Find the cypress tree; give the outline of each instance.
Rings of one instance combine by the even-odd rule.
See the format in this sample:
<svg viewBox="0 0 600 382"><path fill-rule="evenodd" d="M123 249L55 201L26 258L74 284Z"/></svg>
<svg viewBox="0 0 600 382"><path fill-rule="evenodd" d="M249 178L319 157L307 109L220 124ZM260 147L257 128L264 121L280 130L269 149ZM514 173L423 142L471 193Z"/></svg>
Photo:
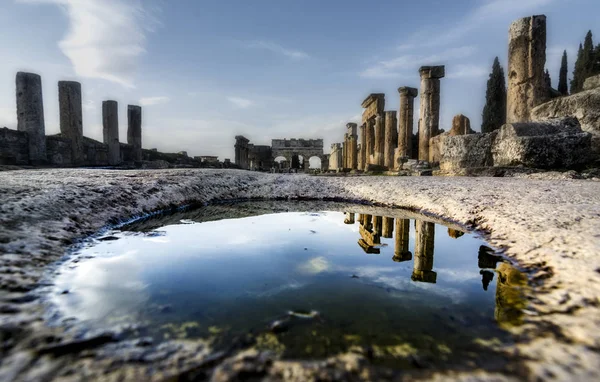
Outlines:
<svg viewBox="0 0 600 382"><path fill-rule="evenodd" d="M578 51L577 59L574 66L573 77L571 81L571 94L574 94L580 91L582 85L581 76L583 75L582 71L583 57L583 47L580 43Z"/></svg>
<svg viewBox="0 0 600 382"><path fill-rule="evenodd" d="M558 89L557 90L563 95L568 95L568 86L567 82L568 70L568 62L566 49L563 53L560 70L559 79Z"/></svg>
<svg viewBox="0 0 600 382"><path fill-rule="evenodd" d="M499 62L498 56L494 61L493 67L487 83L486 98L486 103L483 110L482 117L482 124L481 129L482 133L488 133L498 129L506 122L506 88L504 71Z"/></svg>

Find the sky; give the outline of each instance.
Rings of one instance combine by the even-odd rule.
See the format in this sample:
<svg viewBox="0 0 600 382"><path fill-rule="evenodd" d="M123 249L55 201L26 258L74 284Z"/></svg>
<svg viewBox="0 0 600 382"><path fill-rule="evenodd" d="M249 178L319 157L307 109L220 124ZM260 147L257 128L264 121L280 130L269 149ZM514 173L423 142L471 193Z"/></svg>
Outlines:
<svg viewBox="0 0 600 382"><path fill-rule="evenodd" d="M221 160L234 157L234 135L242 134L256 144L268 144L276 138L324 138L326 154L332 143L342 142L346 123L360 121L362 101L372 92L386 93L386 110L398 110L400 86L419 87L418 68L423 65L446 65L446 78L442 79L440 127L448 130L454 115L461 113L469 117L473 128L479 132L487 78L496 55L506 71L509 23L519 18L542 13L548 17L547 65L556 88L562 51L568 50L570 77L578 45L591 28L597 44L600 40L600 0L379 0L371 3L353 0L0 0L0 22L4 32L0 36L0 125L16 129L15 76L18 71L30 71L42 75L47 135L59 133L57 81L74 80L83 83L84 135L102 141L102 100L119 101L120 140L126 142L126 108L129 103L143 106L143 146L166 152L187 151L189 155L218 155ZM419 102L415 99L415 130Z"/></svg>

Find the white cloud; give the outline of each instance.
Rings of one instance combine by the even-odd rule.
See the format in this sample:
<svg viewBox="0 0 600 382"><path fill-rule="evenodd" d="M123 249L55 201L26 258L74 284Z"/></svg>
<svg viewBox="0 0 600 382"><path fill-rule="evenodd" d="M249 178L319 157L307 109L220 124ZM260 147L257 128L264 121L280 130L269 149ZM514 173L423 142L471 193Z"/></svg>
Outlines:
<svg viewBox="0 0 600 382"><path fill-rule="evenodd" d="M530 12L539 12L543 10L543 6L548 5L559 0L481 0L482 5L474 9L453 26L449 27L445 25L435 28L427 27L417 32L402 45L408 46L412 45L417 46L442 46L458 40L462 38L467 34L478 28L497 21L505 23L510 23L517 18L526 16Z"/></svg>
<svg viewBox="0 0 600 382"><path fill-rule="evenodd" d="M94 101L90 100L89 100L83 104L83 109L87 112L96 111L97 109L97 107Z"/></svg>
<svg viewBox="0 0 600 382"><path fill-rule="evenodd" d="M155 97L147 97L141 98L138 103L142 106L150 106L167 103L170 101L170 98L165 96L159 96Z"/></svg>
<svg viewBox="0 0 600 382"><path fill-rule="evenodd" d="M243 98L239 97L227 97L227 100L236 106L243 109L246 109L254 105L254 102L248 99Z"/></svg>
<svg viewBox="0 0 600 382"><path fill-rule="evenodd" d="M280 54L293 59L305 59L310 58L308 54L302 51L298 50L285 48L273 42L267 41L254 41L247 44L246 47L252 49L260 49L270 51L274 53Z"/></svg>
<svg viewBox="0 0 600 382"><path fill-rule="evenodd" d="M55 4L63 8L68 18L69 26L66 36L59 42L59 46L62 51L70 60L77 75L82 77L102 79L120 84L126 87L133 87L135 73L139 56L144 53L145 35L148 30L147 25L152 25L153 21L144 10L141 0L16 0L22 3L42 3Z"/></svg>
<svg viewBox="0 0 600 382"><path fill-rule="evenodd" d="M476 50L474 46L462 46L464 47L450 48L438 54L426 55L406 54L387 60L380 61L360 73L361 77L372 78L381 78L414 76L415 70L422 65L446 64L450 60L461 59L471 56Z"/></svg>

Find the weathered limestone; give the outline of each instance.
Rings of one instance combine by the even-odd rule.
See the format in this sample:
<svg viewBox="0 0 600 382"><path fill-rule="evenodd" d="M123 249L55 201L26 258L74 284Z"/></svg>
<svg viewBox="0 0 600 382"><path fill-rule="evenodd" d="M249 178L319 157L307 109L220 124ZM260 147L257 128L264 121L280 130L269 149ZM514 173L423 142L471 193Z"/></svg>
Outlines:
<svg viewBox="0 0 600 382"><path fill-rule="evenodd" d="M363 111L362 120L366 127L365 139L361 141L361 145L364 146L364 158L362 170L367 170L369 164L378 164L379 159L383 160L383 141L384 135L382 118L385 105L385 95L381 93L372 93L363 101L361 105L365 110ZM376 155L378 143L381 147L380 156ZM376 120L379 116L379 124L376 128ZM380 133L379 139L376 137L378 132Z"/></svg>
<svg viewBox="0 0 600 382"><path fill-rule="evenodd" d="M127 140L128 144L133 145L133 156L135 161L142 161L142 107L133 105L128 105L128 123Z"/></svg>
<svg viewBox="0 0 600 382"><path fill-rule="evenodd" d="M348 168L348 149L349 147L348 143L349 139L348 134L344 134L344 140L342 143L342 168Z"/></svg>
<svg viewBox="0 0 600 382"><path fill-rule="evenodd" d="M600 87L580 92L570 96L558 98L538 106L531 111L531 119L534 121L542 121L551 118L556 118L573 117L577 118L581 126L582 130L592 134L592 147L593 153L597 158L600 157ZM590 81L587 86L592 86Z"/></svg>
<svg viewBox="0 0 600 382"><path fill-rule="evenodd" d="M103 142L108 145L108 159L109 165L117 165L121 163L121 158L119 138L118 111L118 105L117 101L108 100L110 101L104 101L102 105L103 121Z"/></svg>
<svg viewBox="0 0 600 382"><path fill-rule="evenodd" d="M16 76L16 93L17 115L17 131L27 132L29 145L29 161L33 164L38 164L43 163L47 160L44 115L41 77L33 73L18 72Z"/></svg>
<svg viewBox="0 0 600 382"><path fill-rule="evenodd" d="M492 149L493 161L494 165L503 167L520 166L543 169L558 169L577 168L588 163L590 159L591 149L591 133L583 132L576 118L566 118L538 122L505 124L500 129Z"/></svg>
<svg viewBox="0 0 600 382"><path fill-rule="evenodd" d="M583 89L584 91L589 90L600 88L600 74L586 78L584 82Z"/></svg>
<svg viewBox="0 0 600 382"><path fill-rule="evenodd" d="M373 155L375 148L375 124L373 119L366 121L366 151L365 155L366 159L363 170L367 170L369 164L373 164Z"/></svg>
<svg viewBox="0 0 600 382"><path fill-rule="evenodd" d="M452 123L452 127L448 134L451 136L473 134L476 132L471 129L470 121L469 118L461 114L454 116Z"/></svg>
<svg viewBox="0 0 600 382"><path fill-rule="evenodd" d="M456 136L452 137L448 135L444 134L435 137L431 140L432 146L439 150L439 166L442 171L448 173L455 173L463 169L488 167L492 167L494 163L492 155L492 150L498 131L486 134L473 134Z"/></svg>
<svg viewBox="0 0 600 382"><path fill-rule="evenodd" d="M235 149L235 165L236 165L243 169L249 169L249 140L243 136L239 135L234 137L236 142L234 147Z"/></svg>
<svg viewBox="0 0 600 382"><path fill-rule="evenodd" d="M373 164L380 166L384 166L384 149L385 131L384 120L381 115L377 115L375 119L375 137L373 157Z"/></svg>
<svg viewBox="0 0 600 382"><path fill-rule="evenodd" d="M382 216L373 216L372 220L372 224L373 228L372 229L374 233L380 236L382 235L383 221L383 220Z"/></svg>
<svg viewBox="0 0 600 382"><path fill-rule="evenodd" d="M406 87L400 87L398 91L400 95L399 121L398 136L398 148L394 158L395 167L399 167L399 159L403 157L410 158L412 157L413 115L414 117L414 98L418 95L418 91L416 88Z"/></svg>
<svg viewBox="0 0 600 382"><path fill-rule="evenodd" d="M529 122L532 109L548 100L548 90L546 85L544 71L546 60L546 17L541 15L519 19L511 24L509 31L508 76L507 107L507 123Z"/></svg>
<svg viewBox="0 0 600 382"><path fill-rule="evenodd" d="M335 170L337 171L343 169L343 148L341 143L335 143L331 145L331 150L329 158L329 170Z"/></svg>
<svg viewBox="0 0 600 382"><path fill-rule="evenodd" d="M415 236L415 255L413 272L411 278L414 281L431 283L435 283L437 276L436 272L432 271L433 267L434 253L435 225L434 223L417 220L415 222L416 229Z"/></svg>
<svg viewBox="0 0 600 382"><path fill-rule="evenodd" d="M384 146L384 161L383 165L389 169L394 169L394 158L395 148L397 147L398 143L397 120L396 111L385 111L385 123Z"/></svg>
<svg viewBox="0 0 600 382"><path fill-rule="evenodd" d="M421 97L420 108L419 131L419 146L418 159L422 161L429 161L429 140L438 134L439 128L440 94L440 79L445 76L445 66L424 66L419 69L421 80Z"/></svg>
<svg viewBox="0 0 600 382"><path fill-rule="evenodd" d="M346 124L348 137L347 149L348 157L347 168L354 170L358 170L358 138L357 131L358 125L355 123L350 123Z"/></svg>
<svg viewBox="0 0 600 382"><path fill-rule="evenodd" d="M72 81L59 81L58 85L59 91L60 127L62 136L71 140L71 148L72 152L71 156L73 165L78 166L83 164L85 160L83 142L83 134L82 117L83 119L81 83Z"/></svg>
<svg viewBox="0 0 600 382"><path fill-rule="evenodd" d="M401 262L408 261L412 259L412 254L409 250L410 220L408 219L396 219L395 229L396 233L395 240L395 245L393 261L397 262Z"/></svg>

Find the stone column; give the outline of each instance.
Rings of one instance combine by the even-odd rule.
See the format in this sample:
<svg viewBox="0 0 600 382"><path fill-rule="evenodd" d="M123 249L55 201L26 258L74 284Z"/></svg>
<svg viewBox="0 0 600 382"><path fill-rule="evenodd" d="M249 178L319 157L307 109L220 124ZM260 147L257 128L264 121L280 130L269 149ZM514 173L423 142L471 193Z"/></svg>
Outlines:
<svg viewBox="0 0 600 382"><path fill-rule="evenodd" d="M410 219L396 219L396 225L395 230L396 230L394 254L393 261L398 262L402 262L407 261L412 259L412 255L409 250Z"/></svg>
<svg viewBox="0 0 600 382"><path fill-rule="evenodd" d="M416 88L406 87L400 87L398 91L400 95L400 99L398 139L398 150L395 156L394 163L398 165L398 159L404 157L411 158L412 154L413 119L414 113L414 98L418 95L418 91Z"/></svg>
<svg viewBox="0 0 600 382"><path fill-rule="evenodd" d="M375 133L374 164L381 166L385 165L384 164L385 128L383 116L377 115L375 119Z"/></svg>
<svg viewBox="0 0 600 382"><path fill-rule="evenodd" d="M127 140L128 144L133 145L133 156L135 161L142 161L142 109L140 106L128 105L128 123Z"/></svg>
<svg viewBox="0 0 600 382"><path fill-rule="evenodd" d="M17 131L28 132L29 152L29 160L31 164L41 164L47 161L45 130L41 77L33 73L18 72L16 76L16 93L17 115Z"/></svg>
<svg viewBox="0 0 600 382"><path fill-rule="evenodd" d="M349 145L348 142L349 138L347 133L344 136L344 140L342 144L342 168L348 168L348 149Z"/></svg>
<svg viewBox="0 0 600 382"><path fill-rule="evenodd" d="M385 114L385 126L384 149L384 165L390 170L394 168L394 154L398 139L397 124L397 120L396 111L386 111Z"/></svg>
<svg viewBox="0 0 600 382"><path fill-rule="evenodd" d="M367 159L366 153L367 143L367 124L365 123L360 126L360 138L361 142L360 146L359 167L360 170L364 170L366 169Z"/></svg>
<svg viewBox="0 0 600 382"><path fill-rule="evenodd" d="M433 269L434 251L435 224L433 223L416 220L415 223L416 227L415 236L416 236L415 249L414 269L411 277L413 281L425 282L432 283L436 283L437 274L431 270Z"/></svg>
<svg viewBox="0 0 600 382"><path fill-rule="evenodd" d="M121 163L121 159L118 124L118 105L117 101L108 100L110 101L104 101L102 105L103 121L103 142L108 145L108 161L109 165L117 165Z"/></svg>
<svg viewBox="0 0 600 382"><path fill-rule="evenodd" d="M469 118L461 114L454 116L453 118L451 130L450 130L448 135L451 136L471 134L475 133L471 128L470 122Z"/></svg>
<svg viewBox="0 0 600 382"><path fill-rule="evenodd" d="M420 118L419 145L418 159L422 161L429 161L429 140L434 136L438 134L439 128L440 94L440 79L445 76L445 66L425 66L420 68L421 86Z"/></svg>
<svg viewBox="0 0 600 382"><path fill-rule="evenodd" d="M548 94L544 79L544 71L546 59L546 16L540 15L520 19L512 23L509 30L508 77L507 106L507 118L506 123L530 122L530 113L533 108L547 101Z"/></svg>
<svg viewBox="0 0 600 382"><path fill-rule="evenodd" d="M382 236L385 238L391 238L393 237L394 223L394 218L387 217L383 217L382 232Z"/></svg>
<svg viewBox="0 0 600 382"><path fill-rule="evenodd" d="M81 83L70 81L59 81L58 85L59 91L60 127L61 135L70 139L72 151L72 165L79 166L83 165L85 160L83 142L82 111L82 104Z"/></svg>
<svg viewBox="0 0 600 382"><path fill-rule="evenodd" d="M375 120L371 119L366 122L366 160L364 168L365 172L367 169L369 164L374 164L373 158L375 142L375 130L374 121Z"/></svg>
<svg viewBox="0 0 600 382"><path fill-rule="evenodd" d="M347 133L349 138L348 143L348 167L352 170L358 170L358 138L357 131L358 125L355 123L349 123L345 126L347 127Z"/></svg>

